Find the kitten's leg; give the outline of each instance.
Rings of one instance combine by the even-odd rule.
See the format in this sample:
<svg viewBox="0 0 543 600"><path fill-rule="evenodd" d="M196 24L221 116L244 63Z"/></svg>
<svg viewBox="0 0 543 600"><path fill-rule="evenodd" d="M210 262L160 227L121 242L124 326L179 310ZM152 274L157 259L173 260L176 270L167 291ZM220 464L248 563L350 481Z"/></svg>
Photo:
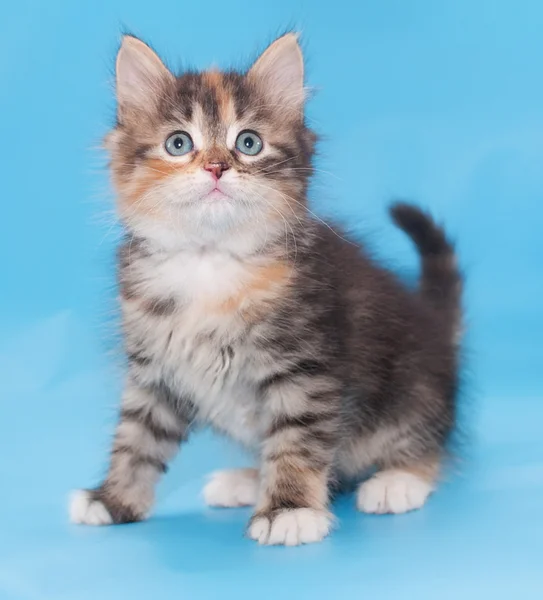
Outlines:
<svg viewBox="0 0 543 600"><path fill-rule="evenodd" d="M363 512L380 514L389 513L398 514L417 509L422 507L430 494L434 491L439 469L439 461L433 457L419 460L408 465L384 468L360 485L357 494L357 508Z"/></svg>
<svg viewBox="0 0 543 600"><path fill-rule="evenodd" d="M184 407L182 403L173 404L165 390L140 387L133 383L129 383L123 395L121 413L114 440L109 470L105 481L97 489L76 491L71 499L70 514L71 522L98 525L138 521L146 517L154 502L154 488L161 474L166 471L168 461L174 456L182 439L186 436L190 421L188 406Z"/></svg>
<svg viewBox="0 0 543 600"><path fill-rule="evenodd" d="M263 445L259 495L256 511L249 526L248 536L262 544L274 544L295 545L320 541L329 533L333 519L328 511L329 479L338 434L339 394L338 386L334 382L322 377L315 377L309 380L307 375L299 381L278 379L267 390L267 405L271 411L272 418L267 438Z"/></svg>
<svg viewBox="0 0 543 600"><path fill-rule="evenodd" d="M258 471L255 469L236 469L232 470L219 471L213 474L210 480L204 488L203 493L206 504L210 506L223 507L231 507L250 506L255 504L257 499L259 481L258 476Z"/></svg>

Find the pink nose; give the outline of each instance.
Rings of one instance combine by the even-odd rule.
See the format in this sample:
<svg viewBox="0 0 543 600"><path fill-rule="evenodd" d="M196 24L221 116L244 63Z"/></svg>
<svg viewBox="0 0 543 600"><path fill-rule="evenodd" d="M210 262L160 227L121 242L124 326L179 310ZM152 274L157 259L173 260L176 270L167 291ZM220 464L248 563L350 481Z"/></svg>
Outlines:
<svg viewBox="0 0 543 600"><path fill-rule="evenodd" d="M231 167L225 162L209 162L204 165L204 169L212 174L216 180L220 179L223 173Z"/></svg>

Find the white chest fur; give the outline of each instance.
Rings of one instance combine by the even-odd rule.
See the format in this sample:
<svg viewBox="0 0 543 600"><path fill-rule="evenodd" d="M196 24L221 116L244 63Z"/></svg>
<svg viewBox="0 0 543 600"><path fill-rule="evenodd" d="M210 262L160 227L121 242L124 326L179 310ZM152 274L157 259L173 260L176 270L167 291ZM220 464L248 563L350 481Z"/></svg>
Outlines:
<svg viewBox="0 0 543 600"><path fill-rule="evenodd" d="M204 251L184 251L161 259L151 258L148 264L142 265L150 289L162 297L172 296L184 301L197 300L201 302L207 300L217 300L231 296L244 284L248 275L246 263L224 252ZM147 266L152 267L152 272L147 271Z"/></svg>
<svg viewBox="0 0 543 600"><path fill-rule="evenodd" d="M124 321L128 345L134 345L152 361L145 368L142 375L150 380L165 379L177 392L190 394L197 407L200 420L210 423L247 445L253 446L258 442L260 427L259 423L258 404L255 400L255 388L249 376L256 353L243 334L246 324L237 311L223 310L223 306L243 288L250 276L249 266L229 255L214 253L183 253L159 260L155 257L146 257L134 265L141 294L123 302ZM148 310L149 299L172 299L177 309L167 314L156 314Z"/></svg>

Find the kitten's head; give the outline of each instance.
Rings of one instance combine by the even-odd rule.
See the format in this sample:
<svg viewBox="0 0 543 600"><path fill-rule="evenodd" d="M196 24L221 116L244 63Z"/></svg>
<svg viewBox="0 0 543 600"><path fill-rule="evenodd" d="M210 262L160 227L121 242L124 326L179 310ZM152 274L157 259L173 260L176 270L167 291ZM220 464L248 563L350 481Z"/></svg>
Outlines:
<svg viewBox="0 0 543 600"><path fill-rule="evenodd" d="M273 43L246 73L211 71L173 75L147 45L130 35L124 38L116 61L117 125L107 138L114 183L118 192L120 217L135 233L171 243L191 241L209 243L216 239L250 232L253 237L272 235L285 229L287 223L305 211L305 195L310 169L315 135L304 124L303 57L295 35L287 34Z"/></svg>

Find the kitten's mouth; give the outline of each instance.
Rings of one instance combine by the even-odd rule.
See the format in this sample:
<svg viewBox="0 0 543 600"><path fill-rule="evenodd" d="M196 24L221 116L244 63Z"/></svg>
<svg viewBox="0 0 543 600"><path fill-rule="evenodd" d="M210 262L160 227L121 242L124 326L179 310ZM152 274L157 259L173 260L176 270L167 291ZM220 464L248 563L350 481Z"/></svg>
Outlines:
<svg viewBox="0 0 543 600"><path fill-rule="evenodd" d="M227 200L225 199L231 200L232 198L227 194L221 190L217 187L216 187L210 191L205 197L206 200L214 201Z"/></svg>

